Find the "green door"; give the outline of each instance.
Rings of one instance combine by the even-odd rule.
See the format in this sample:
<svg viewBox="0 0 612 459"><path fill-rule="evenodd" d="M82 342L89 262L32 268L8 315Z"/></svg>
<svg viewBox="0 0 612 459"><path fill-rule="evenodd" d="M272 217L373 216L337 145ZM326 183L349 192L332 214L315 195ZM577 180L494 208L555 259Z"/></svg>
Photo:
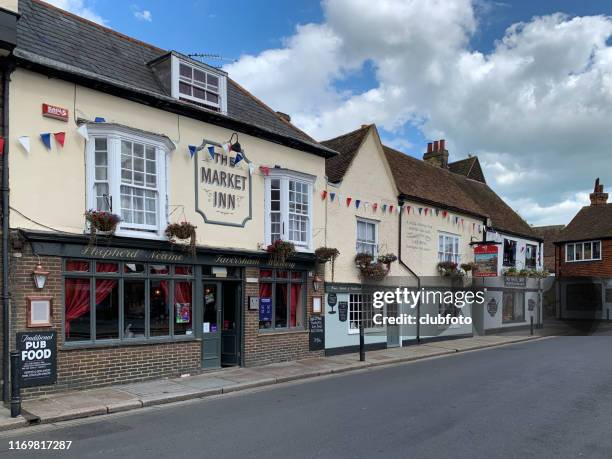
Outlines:
<svg viewBox="0 0 612 459"><path fill-rule="evenodd" d="M203 285L203 297L202 346L202 368L219 368L221 365L221 317L222 311L221 304L221 287L220 283L210 282L205 281Z"/></svg>

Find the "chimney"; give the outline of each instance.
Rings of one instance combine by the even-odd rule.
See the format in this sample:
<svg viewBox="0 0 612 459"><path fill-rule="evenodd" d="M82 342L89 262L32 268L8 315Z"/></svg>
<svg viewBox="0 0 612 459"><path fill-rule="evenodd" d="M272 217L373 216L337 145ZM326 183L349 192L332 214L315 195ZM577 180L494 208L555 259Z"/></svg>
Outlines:
<svg viewBox="0 0 612 459"><path fill-rule="evenodd" d="M427 153L424 153L423 160L431 164L441 168L448 169L448 158L449 154L445 147L445 139L433 141L433 148L432 143L428 143Z"/></svg>
<svg viewBox="0 0 612 459"><path fill-rule="evenodd" d="M287 114L279 111L276 111L277 115L281 117L281 118L287 122L291 122L291 119L290 115Z"/></svg>
<svg viewBox="0 0 612 459"><path fill-rule="evenodd" d="M595 182L594 191L590 195L591 206L606 205L608 198L608 193L604 193L604 185L599 183L600 178L597 178Z"/></svg>

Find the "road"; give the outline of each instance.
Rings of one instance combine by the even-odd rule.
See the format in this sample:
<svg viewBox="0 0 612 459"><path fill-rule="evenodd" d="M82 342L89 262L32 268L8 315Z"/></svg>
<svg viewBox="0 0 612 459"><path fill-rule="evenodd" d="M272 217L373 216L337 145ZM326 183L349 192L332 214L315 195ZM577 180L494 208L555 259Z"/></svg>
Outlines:
<svg viewBox="0 0 612 459"><path fill-rule="evenodd" d="M0 457L149 458L248 458L253 457L312 458L316 457L387 458L520 458L531 457L572 458L612 457L612 337L560 337L313 380L211 399L157 407L50 426L38 426L0 435ZM73 440L71 450L58 453L8 451L9 440Z"/></svg>

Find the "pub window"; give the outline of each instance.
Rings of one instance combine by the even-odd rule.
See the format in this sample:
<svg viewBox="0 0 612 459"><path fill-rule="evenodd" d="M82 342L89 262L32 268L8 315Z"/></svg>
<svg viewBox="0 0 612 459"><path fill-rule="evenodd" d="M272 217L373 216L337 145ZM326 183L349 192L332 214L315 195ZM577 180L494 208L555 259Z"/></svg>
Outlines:
<svg viewBox="0 0 612 459"><path fill-rule="evenodd" d="M189 336L193 335L193 279L191 266L176 266L125 262L120 263L116 262L77 260L66 260L64 267L64 334L66 342L83 343L142 340Z"/></svg>
<svg viewBox="0 0 612 459"><path fill-rule="evenodd" d="M378 222L358 218L357 221L356 249L356 253L366 253L376 257L378 254Z"/></svg>
<svg viewBox="0 0 612 459"><path fill-rule="evenodd" d="M350 294L349 297L348 309L349 323L349 333L358 333L361 325L363 323L364 330L371 330L384 328L384 324L376 324L374 321L374 316L383 312L381 309L374 308L371 294Z"/></svg>
<svg viewBox="0 0 612 459"><path fill-rule="evenodd" d="M566 258L566 262L583 261L588 261L601 260L601 241L585 241L587 242L570 243L566 244L565 248Z"/></svg>
<svg viewBox="0 0 612 459"><path fill-rule="evenodd" d="M163 237L163 231L167 225L166 207L167 199L166 172L166 156L170 149L169 143L160 137L136 133L126 129L110 129L110 127L90 125L89 130L90 137L87 146L87 169L88 183L87 208L115 213L122 219L117 229L118 235L158 238Z"/></svg>
<svg viewBox="0 0 612 459"><path fill-rule="evenodd" d="M266 244L271 244L278 240L288 241L294 243L296 247L312 251L312 204L311 200L314 177L307 175L282 169L276 170L272 169L266 178L265 187L265 232Z"/></svg>
<svg viewBox="0 0 612 459"><path fill-rule="evenodd" d="M260 306L259 330L282 330L300 328L304 327L306 297L306 272L271 269L261 269L260 274L259 288ZM262 307L263 304L269 304L270 308Z"/></svg>
<svg viewBox="0 0 612 459"><path fill-rule="evenodd" d="M512 267L516 267L516 256L517 242L513 240L508 239L504 239L503 262L503 266Z"/></svg>
<svg viewBox="0 0 612 459"><path fill-rule="evenodd" d="M456 235L444 233L438 233L438 262L453 262L459 265L460 259L460 253L459 249L460 245L460 237Z"/></svg>
<svg viewBox="0 0 612 459"><path fill-rule="evenodd" d="M502 311L502 323L524 322L525 320L524 293L520 292L506 291L502 295L503 310Z"/></svg>
<svg viewBox="0 0 612 459"><path fill-rule="evenodd" d="M525 255L525 267L529 269L536 269L537 265L537 246L530 244L526 244Z"/></svg>

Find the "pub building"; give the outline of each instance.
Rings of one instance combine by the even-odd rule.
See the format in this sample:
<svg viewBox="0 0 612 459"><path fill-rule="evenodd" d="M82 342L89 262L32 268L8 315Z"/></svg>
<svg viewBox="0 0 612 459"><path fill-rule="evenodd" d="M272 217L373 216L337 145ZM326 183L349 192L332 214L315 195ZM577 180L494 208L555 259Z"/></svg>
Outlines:
<svg viewBox="0 0 612 459"><path fill-rule="evenodd" d="M6 250L2 253L8 321L3 323L3 380L8 378L8 350L43 337L55 338L54 361L46 374L23 391L26 398L54 392L171 376L234 365L251 366L322 355L323 347L308 341L313 301L319 295L324 273L318 273L313 250L323 242L324 204L313 196L325 187L325 159L337 154L293 126L288 116L274 111L231 79L227 73L175 51L166 51L121 34L36 0L14 2L13 14L18 13L15 48L2 57L4 117L2 165L10 183L3 183L5 208L3 219ZM171 240L166 233L172 224L194 225L193 240ZM272 256L266 248L279 239L293 243L296 251L287 258ZM110 213L121 217L113 232L94 222Z"/></svg>

